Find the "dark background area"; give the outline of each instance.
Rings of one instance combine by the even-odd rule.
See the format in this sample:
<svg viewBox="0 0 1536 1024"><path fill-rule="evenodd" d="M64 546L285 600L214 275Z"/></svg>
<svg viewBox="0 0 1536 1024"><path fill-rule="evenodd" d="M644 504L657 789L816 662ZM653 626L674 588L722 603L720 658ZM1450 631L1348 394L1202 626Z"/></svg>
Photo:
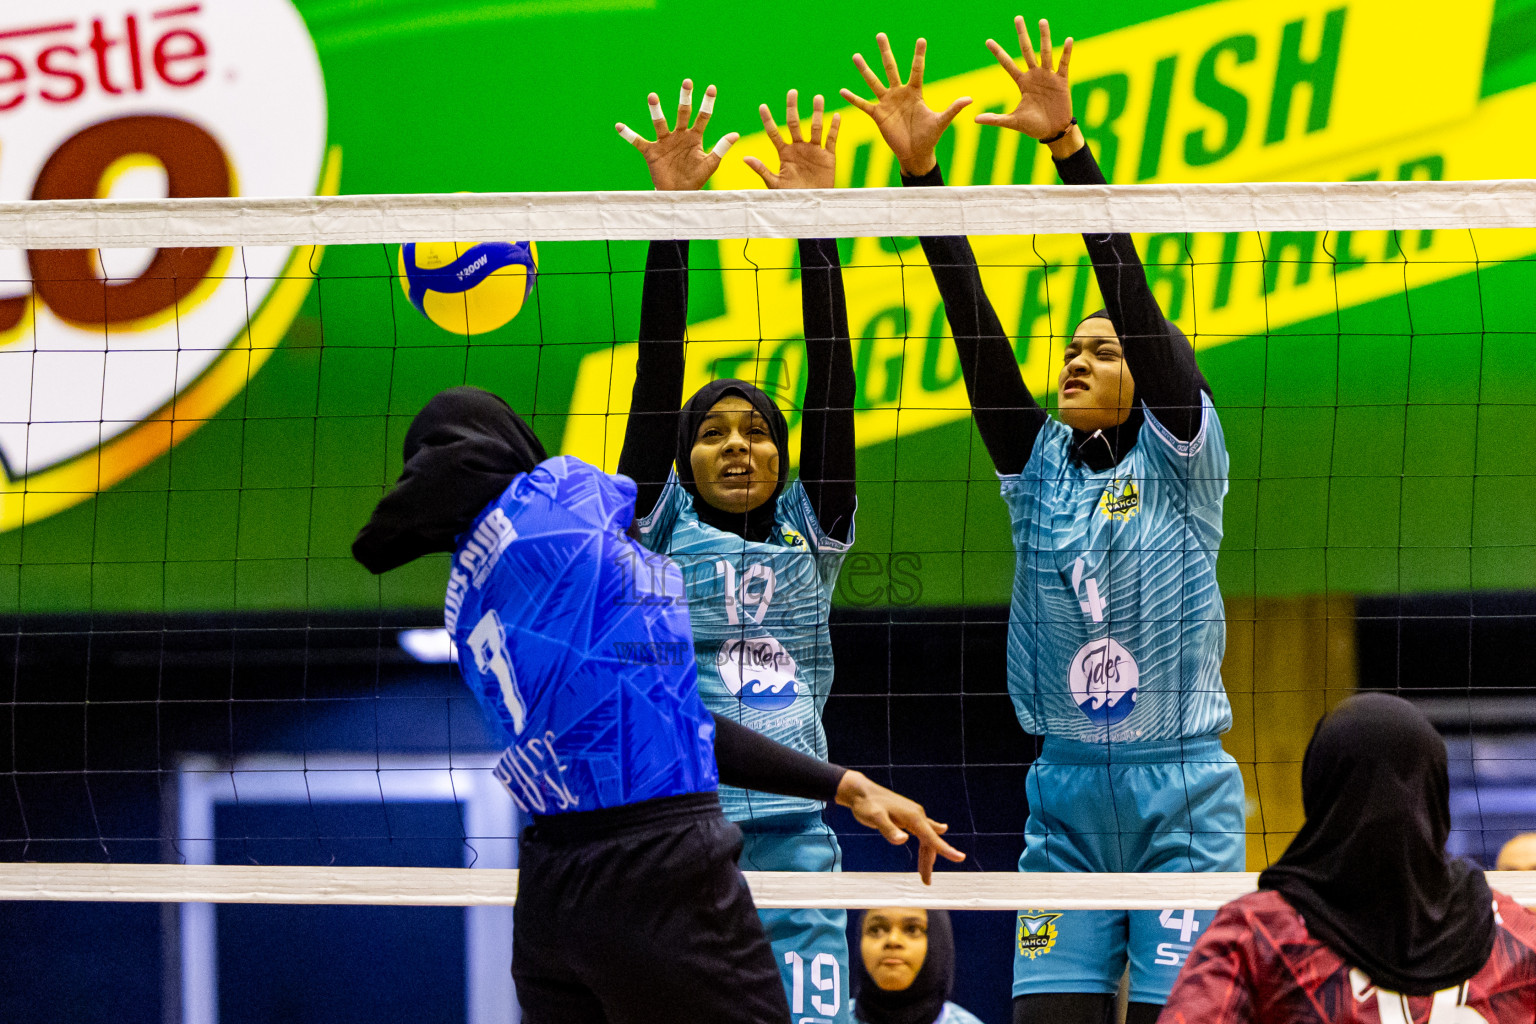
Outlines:
<svg viewBox="0 0 1536 1024"><path fill-rule="evenodd" d="M419 613L340 616L289 615L10 620L0 626L0 680L0 860L152 862L176 858L162 818L180 757L194 752L228 760L260 753L353 752L483 755L490 741L453 665L420 665L398 648L398 630L437 624ZM1023 774L1037 743L1019 729L1004 691L1006 608L839 610L833 617L838 679L824 716L833 758L918 799L945 819L970 858L960 871L1010 871L1022 850ZM1457 751L1531 732L1536 686L1529 652L1536 650L1536 593L1360 600L1356 627L1360 685L1420 696ZM163 1013L162 909L159 905L1 903L0 1021L159 1022ZM462 912L454 909L222 908L219 928L240 930L245 963L281 966L355 945L372 969L350 976L357 1000L294 989L283 1003L238 1000L240 991L261 992L264 975L220 964L228 998L252 1019L277 1019L304 1005L331 1021L377 1019L376 979L424 978L414 935L455 935L462 956ZM264 819L261 835L294 834L289 842L220 843L220 861L435 864L463 862L456 815L424 811L412 829L373 836L365 824L338 835L317 834L311 815ZM1007 1020L1013 917L1006 913L956 913L957 1001L989 1022ZM889 846L835 807L829 816L842 838L847 870L910 870L912 854ZM462 969L438 963L443 1000L462 1006ZM224 820L221 835L252 827Z"/></svg>

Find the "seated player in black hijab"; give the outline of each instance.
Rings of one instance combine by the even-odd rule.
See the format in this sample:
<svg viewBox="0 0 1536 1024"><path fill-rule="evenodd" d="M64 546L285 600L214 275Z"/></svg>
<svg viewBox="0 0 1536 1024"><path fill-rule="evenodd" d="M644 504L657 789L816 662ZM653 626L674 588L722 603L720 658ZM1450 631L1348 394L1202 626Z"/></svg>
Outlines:
<svg viewBox="0 0 1536 1024"><path fill-rule="evenodd" d="M1260 891L1226 904L1195 946L1158 1020L1166 1024L1473 1024L1536 1021L1536 917L1507 896L1490 890L1481 870L1445 852L1450 826L1447 756L1443 741L1417 707L1395 696L1373 693L1349 697L1319 724L1304 756L1302 776L1305 824L1280 859L1259 877Z"/></svg>
<svg viewBox="0 0 1536 1024"><path fill-rule="evenodd" d="M854 965L857 996L854 1009L856 1019L864 1024L981 1024L977 1017L948 1000L954 982L955 956L951 923L947 911L897 907L878 907L866 911L860 923L860 954Z"/></svg>

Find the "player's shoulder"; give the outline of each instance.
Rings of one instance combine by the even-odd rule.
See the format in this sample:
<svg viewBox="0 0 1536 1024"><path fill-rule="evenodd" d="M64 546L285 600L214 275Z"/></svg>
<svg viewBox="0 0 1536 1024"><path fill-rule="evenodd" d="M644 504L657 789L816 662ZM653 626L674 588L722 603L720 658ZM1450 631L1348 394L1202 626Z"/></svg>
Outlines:
<svg viewBox="0 0 1536 1024"><path fill-rule="evenodd" d="M1053 417L1048 417L1037 435L1026 464L1020 472L1013 474L997 473L1005 497L1017 494L1035 493L1049 480L1054 478L1060 466L1069 459L1073 433L1070 427Z"/></svg>
<svg viewBox="0 0 1536 1024"><path fill-rule="evenodd" d="M1260 940L1277 951L1289 946L1295 946L1313 941L1307 931L1303 918L1280 893L1274 890L1258 890L1223 905L1212 927L1223 924L1237 928L1254 939Z"/></svg>
<svg viewBox="0 0 1536 1024"><path fill-rule="evenodd" d="M1536 956L1536 914L1526 908L1512 897L1497 890L1492 890L1495 910L1499 928L1510 935L1517 943L1526 947L1532 956Z"/></svg>
<svg viewBox="0 0 1536 1024"><path fill-rule="evenodd" d="M556 456L545 461L513 482L513 492L523 495L541 494L597 528L607 530L623 530L632 520L637 487L629 477L608 473L574 456Z"/></svg>

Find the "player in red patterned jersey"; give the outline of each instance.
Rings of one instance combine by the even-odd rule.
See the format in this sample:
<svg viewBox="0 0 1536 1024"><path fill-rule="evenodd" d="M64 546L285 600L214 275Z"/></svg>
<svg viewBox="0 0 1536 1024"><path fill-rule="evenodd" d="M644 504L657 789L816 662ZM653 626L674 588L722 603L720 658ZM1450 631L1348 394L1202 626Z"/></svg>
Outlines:
<svg viewBox="0 0 1536 1024"><path fill-rule="evenodd" d="M1160 1024L1499 1024L1536 1021L1536 917L1505 895L1490 891L1480 869L1444 853L1450 826L1445 744L1420 712L1406 701L1384 694L1364 694L1346 700L1318 726L1303 762L1303 798L1307 820L1283 857L1260 877L1260 891L1225 905L1192 951L1159 1019Z"/></svg>

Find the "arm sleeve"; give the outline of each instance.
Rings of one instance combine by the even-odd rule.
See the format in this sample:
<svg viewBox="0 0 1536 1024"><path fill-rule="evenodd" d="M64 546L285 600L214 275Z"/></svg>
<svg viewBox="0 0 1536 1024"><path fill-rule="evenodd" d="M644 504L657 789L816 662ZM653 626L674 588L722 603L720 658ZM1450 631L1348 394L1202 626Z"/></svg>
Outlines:
<svg viewBox="0 0 1536 1024"><path fill-rule="evenodd" d="M998 473L1014 475L1022 471L1048 416L1026 388L1011 344L984 289L975 258L967 239L960 236L922 237L921 244L944 303L977 427ZM921 187L943 185L942 173L937 166L925 176L901 178L904 186Z"/></svg>
<svg viewBox="0 0 1536 1024"><path fill-rule="evenodd" d="M835 802L838 788L846 769L799 753L719 714L713 714L715 726L715 754L721 782L735 787L827 802Z"/></svg>
<svg viewBox="0 0 1536 1024"><path fill-rule="evenodd" d="M839 541L848 541L856 500L856 450L854 424L855 381L842 274L835 239L804 239L799 242L802 273L802 296L807 375L807 386L802 423L800 478L824 534Z"/></svg>
<svg viewBox="0 0 1536 1024"><path fill-rule="evenodd" d="M1159 1018L1160 1024L1250 1024L1257 1019L1250 959L1254 934L1240 912L1228 907L1220 912L1196 944L1179 976Z"/></svg>
<svg viewBox="0 0 1536 1024"><path fill-rule="evenodd" d="M1167 320L1150 289L1145 270L1129 234L1082 235L1110 318L1121 337L1128 365L1134 378L1137 397L1180 442L1194 440L1203 422L1200 391L1211 391L1197 365L1192 347L1182 333ZM1069 158L1055 162L1062 181L1069 184L1103 185L1106 180L1086 144Z"/></svg>
<svg viewBox="0 0 1536 1024"><path fill-rule="evenodd" d="M688 241L652 241L649 247L643 285L635 382L618 472L637 482L636 518L643 518L653 510L669 475L677 444L676 434L684 381L687 304Z"/></svg>

